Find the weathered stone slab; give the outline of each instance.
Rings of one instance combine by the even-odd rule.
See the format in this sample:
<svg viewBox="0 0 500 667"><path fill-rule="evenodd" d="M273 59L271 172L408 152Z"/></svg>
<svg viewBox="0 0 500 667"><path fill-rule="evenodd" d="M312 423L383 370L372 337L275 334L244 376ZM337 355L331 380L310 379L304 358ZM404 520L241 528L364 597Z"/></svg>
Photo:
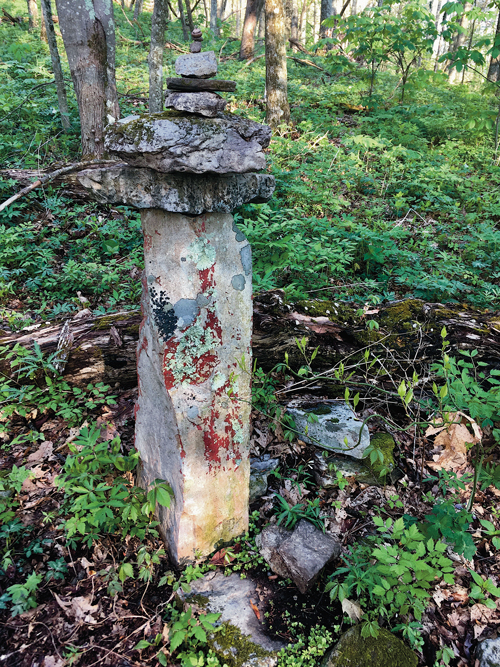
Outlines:
<svg viewBox="0 0 500 667"><path fill-rule="evenodd" d="M219 173L242 173L262 170L265 166L265 156L262 150L269 145L271 131L269 127L225 112L221 113L215 118L199 118L191 114L174 110L169 110L159 114L154 114L137 117L131 116L107 127L105 134L105 146L107 151L133 166L146 167L162 172Z"/></svg>
<svg viewBox="0 0 500 667"><path fill-rule="evenodd" d="M231 215L215 213L192 217L150 209L142 212L145 260L142 303L143 318L138 341L138 399L136 407L135 445L141 456L140 482L145 487L158 478L166 480L173 488L175 499L171 507L159 509L160 530L175 564L194 561L196 552L207 555L221 542L227 543L247 530L248 522L251 339L252 305L251 252L248 242L235 226ZM243 362L247 372L239 369Z"/></svg>
<svg viewBox="0 0 500 667"><path fill-rule="evenodd" d="M258 203L268 201L274 192L275 180L272 175L255 173L218 175L212 174L163 174L150 169L119 166L120 167L92 169L79 172L78 180L91 191L94 198L101 203L121 203L141 209L157 208L167 211L196 215L206 212L231 212L243 204L250 202Z"/></svg>
<svg viewBox="0 0 500 667"><path fill-rule="evenodd" d="M267 526L258 537L257 542L260 553L275 573L284 578L291 578L302 593L306 593L314 584L325 565L340 554L341 545L333 536L323 533L311 523L305 520L301 520L292 532L278 526Z"/></svg>
<svg viewBox="0 0 500 667"><path fill-rule="evenodd" d="M236 89L236 82L229 80L212 80L200 79L178 78L167 78L167 90L189 91L193 92L200 91L225 92L234 92Z"/></svg>
<svg viewBox="0 0 500 667"><path fill-rule="evenodd" d="M165 101L165 107L187 112L199 114L208 117L216 117L218 113L224 111L227 104L226 100L215 93L207 92L192 93L186 92L172 92L167 97Z"/></svg>
<svg viewBox="0 0 500 667"><path fill-rule="evenodd" d="M300 438L305 442L328 450L337 452L361 459L370 442L369 430L366 424L361 431L362 422L348 406L339 403L331 404L327 403L308 408L288 408L287 412L292 416L297 426ZM312 417L318 421L308 421ZM347 445L344 441L347 437Z"/></svg>
<svg viewBox="0 0 500 667"><path fill-rule="evenodd" d="M214 51L206 51L206 52L183 54L178 57L175 64L175 71L178 76L188 78L192 77L204 79L217 75L217 61Z"/></svg>
<svg viewBox="0 0 500 667"><path fill-rule="evenodd" d="M476 655L475 655L477 667L500 667L500 638L495 638L493 639L487 639L479 643L476 649Z"/></svg>
<svg viewBox="0 0 500 667"><path fill-rule="evenodd" d="M231 660L228 664L245 665L257 667L271 667L277 663L277 652L287 645L268 637L264 632L263 624L256 616L250 604L251 599L254 604L258 604L259 600L256 583L250 578L241 579L239 575L234 573L227 577L220 572L208 574L190 584L191 590L189 594L181 593L181 598L189 602L191 598L197 604L202 603L207 610L213 613L221 613L219 623L226 623L238 629L244 637L248 638L255 646L254 654L249 656L227 655ZM224 638L215 633L214 638L214 649L224 657ZM232 648L237 651L237 643ZM249 646L245 646L246 652Z"/></svg>
<svg viewBox="0 0 500 667"><path fill-rule="evenodd" d="M417 667L418 661L417 655L392 633L385 628L380 628L376 638L370 636L365 638L361 636L361 625L358 624L343 634L335 647L326 654L320 666L323 667Z"/></svg>

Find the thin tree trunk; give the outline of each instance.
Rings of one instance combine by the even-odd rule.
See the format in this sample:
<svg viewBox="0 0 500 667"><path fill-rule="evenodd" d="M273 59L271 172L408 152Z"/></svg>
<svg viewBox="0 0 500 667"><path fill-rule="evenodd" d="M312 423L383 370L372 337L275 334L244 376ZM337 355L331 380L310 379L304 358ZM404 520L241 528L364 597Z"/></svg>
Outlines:
<svg viewBox="0 0 500 667"><path fill-rule="evenodd" d="M254 52L255 30L258 18L264 4L264 0L247 0L246 10L242 36L240 52L239 56L240 60L248 60L254 56Z"/></svg>
<svg viewBox="0 0 500 667"><path fill-rule="evenodd" d="M181 23L182 27L183 35L184 42L189 40L189 34L186 22L183 4L182 0L178 0L178 6Z"/></svg>
<svg viewBox="0 0 500 667"><path fill-rule="evenodd" d="M291 27L291 39L298 43L299 40L299 28L298 5L298 0L293 0L292 6ZM296 52L297 50L297 46L291 48Z"/></svg>
<svg viewBox="0 0 500 667"><path fill-rule="evenodd" d="M33 31L37 27L38 21L38 9L36 0L27 0L27 4L29 20L29 32Z"/></svg>
<svg viewBox="0 0 500 667"><path fill-rule="evenodd" d="M260 46L264 42L265 38L265 1L258 20L257 37Z"/></svg>
<svg viewBox="0 0 500 667"><path fill-rule="evenodd" d="M466 13L471 7L471 3L465 1L463 13L460 19L460 26L461 30L455 35L453 42L453 53L457 52L459 48L463 46L465 42L469 23ZM458 73L452 62L449 67L449 83L451 84L455 83Z"/></svg>
<svg viewBox="0 0 500 667"><path fill-rule="evenodd" d="M194 23L192 15L192 12L190 4L190 0L184 0L186 8L186 12L188 25L191 32L195 29Z"/></svg>
<svg viewBox="0 0 500 667"><path fill-rule="evenodd" d="M488 80L495 82L500 82L500 53L496 57L492 57L490 61L488 72ZM498 46L500 46L500 10L499 12L496 26L495 37L495 41Z"/></svg>
<svg viewBox="0 0 500 667"><path fill-rule="evenodd" d="M209 28L209 15L207 3L207 0L203 0L204 9L205 21L205 27L208 28Z"/></svg>
<svg viewBox="0 0 500 667"><path fill-rule="evenodd" d="M59 112L60 112L62 128L66 133L70 128L69 116L66 92L61 64L54 27L51 4L51 0L41 0L42 16L46 31L46 38L48 43L57 91Z"/></svg>
<svg viewBox="0 0 500 667"><path fill-rule="evenodd" d="M300 40L304 45L306 41L305 34L305 27L307 11L307 0L303 0L300 17L299 24L299 32Z"/></svg>
<svg viewBox="0 0 500 667"><path fill-rule="evenodd" d="M210 5L210 28L214 36L214 37L218 37L218 28L217 21L218 17L217 12L217 0L211 0Z"/></svg>
<svg viewBox="0 0 500 667"><path fill-rule="evenodd" d="M149 70L149 109L150 113L158 113L162 111L163 107L163 62L165 38L165 33L167 22L167 0L155 0L152 21L151 39L150 50L148 58Z"/></svg>
<svg viewBox="0 0 500 667"><path fill-rule="evenodd" d="M331 28L328 28L322 23L332 15L332 0L321 0L320 23L320 38L324 39L328 37L331 37L332 33Z"/></svg>
<svg viewBox="0 0 500 667"><path fill-rule="evenodd" d="M136 0L134 11L134 20L137 21L142 11L143 7L143 0Z"/></svg>
<svg viewBox="0 0 500 667"><path fill-rule="evenodd" d="M41 22L40 39L45 42L48 43L47 33L46 28L46 26L43 14L43 10L42 9L41 18Z"/></svg>
<svg viewBox="0 0 500 667"><path fill-rule="evenodd" d="M266 118L272 129L276 129L282 124L288 124L290 120L290 110L287 95L287 68L285 34L285 22L284 9L282 0L265 0L266 36L266 85L267 101Z"/></svg>
<svg viewBox="0 0 500 667"><path fill-rule="evenodd" d="M82 153L85 158L91 157L100 158L104 153L104 141L103 137L107 111L117 117L116 86L114 79L114 62L108 62L109 58L113 58L115 53L113 12L111 0L56 0L59 20L79 108L82 140Z"/></svg>

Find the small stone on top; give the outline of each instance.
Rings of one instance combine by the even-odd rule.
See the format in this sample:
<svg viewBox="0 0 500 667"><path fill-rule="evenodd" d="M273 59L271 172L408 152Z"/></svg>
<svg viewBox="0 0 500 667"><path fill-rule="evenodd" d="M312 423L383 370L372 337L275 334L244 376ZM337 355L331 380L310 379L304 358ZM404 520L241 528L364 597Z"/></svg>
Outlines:
<svg viewBox="0 0 500 667"><path fill-rule="evenodd" d="M190 49L191 53L200 53L201 51L202 34L201 30L197 28L196 28L192 31L191 35L194 41L191 45Z"/></svg>

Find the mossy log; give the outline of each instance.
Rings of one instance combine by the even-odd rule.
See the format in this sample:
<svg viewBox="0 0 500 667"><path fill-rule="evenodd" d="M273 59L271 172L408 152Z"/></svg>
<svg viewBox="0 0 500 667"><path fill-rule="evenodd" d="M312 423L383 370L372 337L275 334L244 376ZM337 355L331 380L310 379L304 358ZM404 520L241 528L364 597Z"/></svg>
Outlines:
<svg viewBox="0 0 500 667"><path fill-rule="evenodd" d="M259 365L268 370L284 360L286 352L292 366L296 368L305 363L296 341L305 337L307 353L320 348L312 366L318 372L326 371L342 360L348 365L363 357L364 350L369 347L373 353L387 360L387 366L396 376L404 369L415 366L418 372L441 357L442 342L441 331L445 326L452 353L458 350L478 350L477 360L486 361L490 367L500 368L500 312L474 310L463 305L427 303L416 299L394 302L369 309L360 316L358 307L341 302L313 300L286 304L283 292L278 290L260 294L254 300L253 354ZM135 351L141 318L140 312L136 310L98 317L70 320L70 329L73 341L64 373L68 381L80 386L97 381L129 387L136 385L136 362ZM14 334L0 333L0 344L11 347L17 343L29 348L36 340L44 353L50 354L56 351L63 324L57 324ZM0 359L0 372L8 372L8 362ZM376 326L370 329L369 320L376 321Z"/></svg>
<svg viewBox="0 0 500 667"><path fill-rule="evenodd" d="M84 200L88 201L88 192L77 179L77 173L71 173L62 175L53 179L52 184L56 186L62 186L61 194L79 200ZM16 181L23 187L29 186L35 181L49 174L51 170L10 169L9 169L0 170L0 180L7 180L12 179Z"/></svg>

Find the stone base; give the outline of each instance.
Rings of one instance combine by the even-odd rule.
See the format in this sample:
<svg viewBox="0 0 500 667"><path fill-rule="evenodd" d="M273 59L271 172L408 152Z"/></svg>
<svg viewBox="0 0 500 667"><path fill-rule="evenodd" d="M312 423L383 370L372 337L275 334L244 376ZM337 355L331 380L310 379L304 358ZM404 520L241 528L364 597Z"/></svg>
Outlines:
<svg viewBox="0 0 500 667"><path fill-rule="evenodd" d="M144 486L159 478L168 481L176 494L171 509L159 508L160 529L174 563L181 564L194 560L196 553L207 555L220 543L229 541L246 530L248 524L251 339L252 316L251 249L244 236L235 226L231 214L213 214L192 217L152 209L142 212L145 260L142 304L143 314L138 347L139 394L136 410L136 445L141 457L141 482Z"/></svg>

